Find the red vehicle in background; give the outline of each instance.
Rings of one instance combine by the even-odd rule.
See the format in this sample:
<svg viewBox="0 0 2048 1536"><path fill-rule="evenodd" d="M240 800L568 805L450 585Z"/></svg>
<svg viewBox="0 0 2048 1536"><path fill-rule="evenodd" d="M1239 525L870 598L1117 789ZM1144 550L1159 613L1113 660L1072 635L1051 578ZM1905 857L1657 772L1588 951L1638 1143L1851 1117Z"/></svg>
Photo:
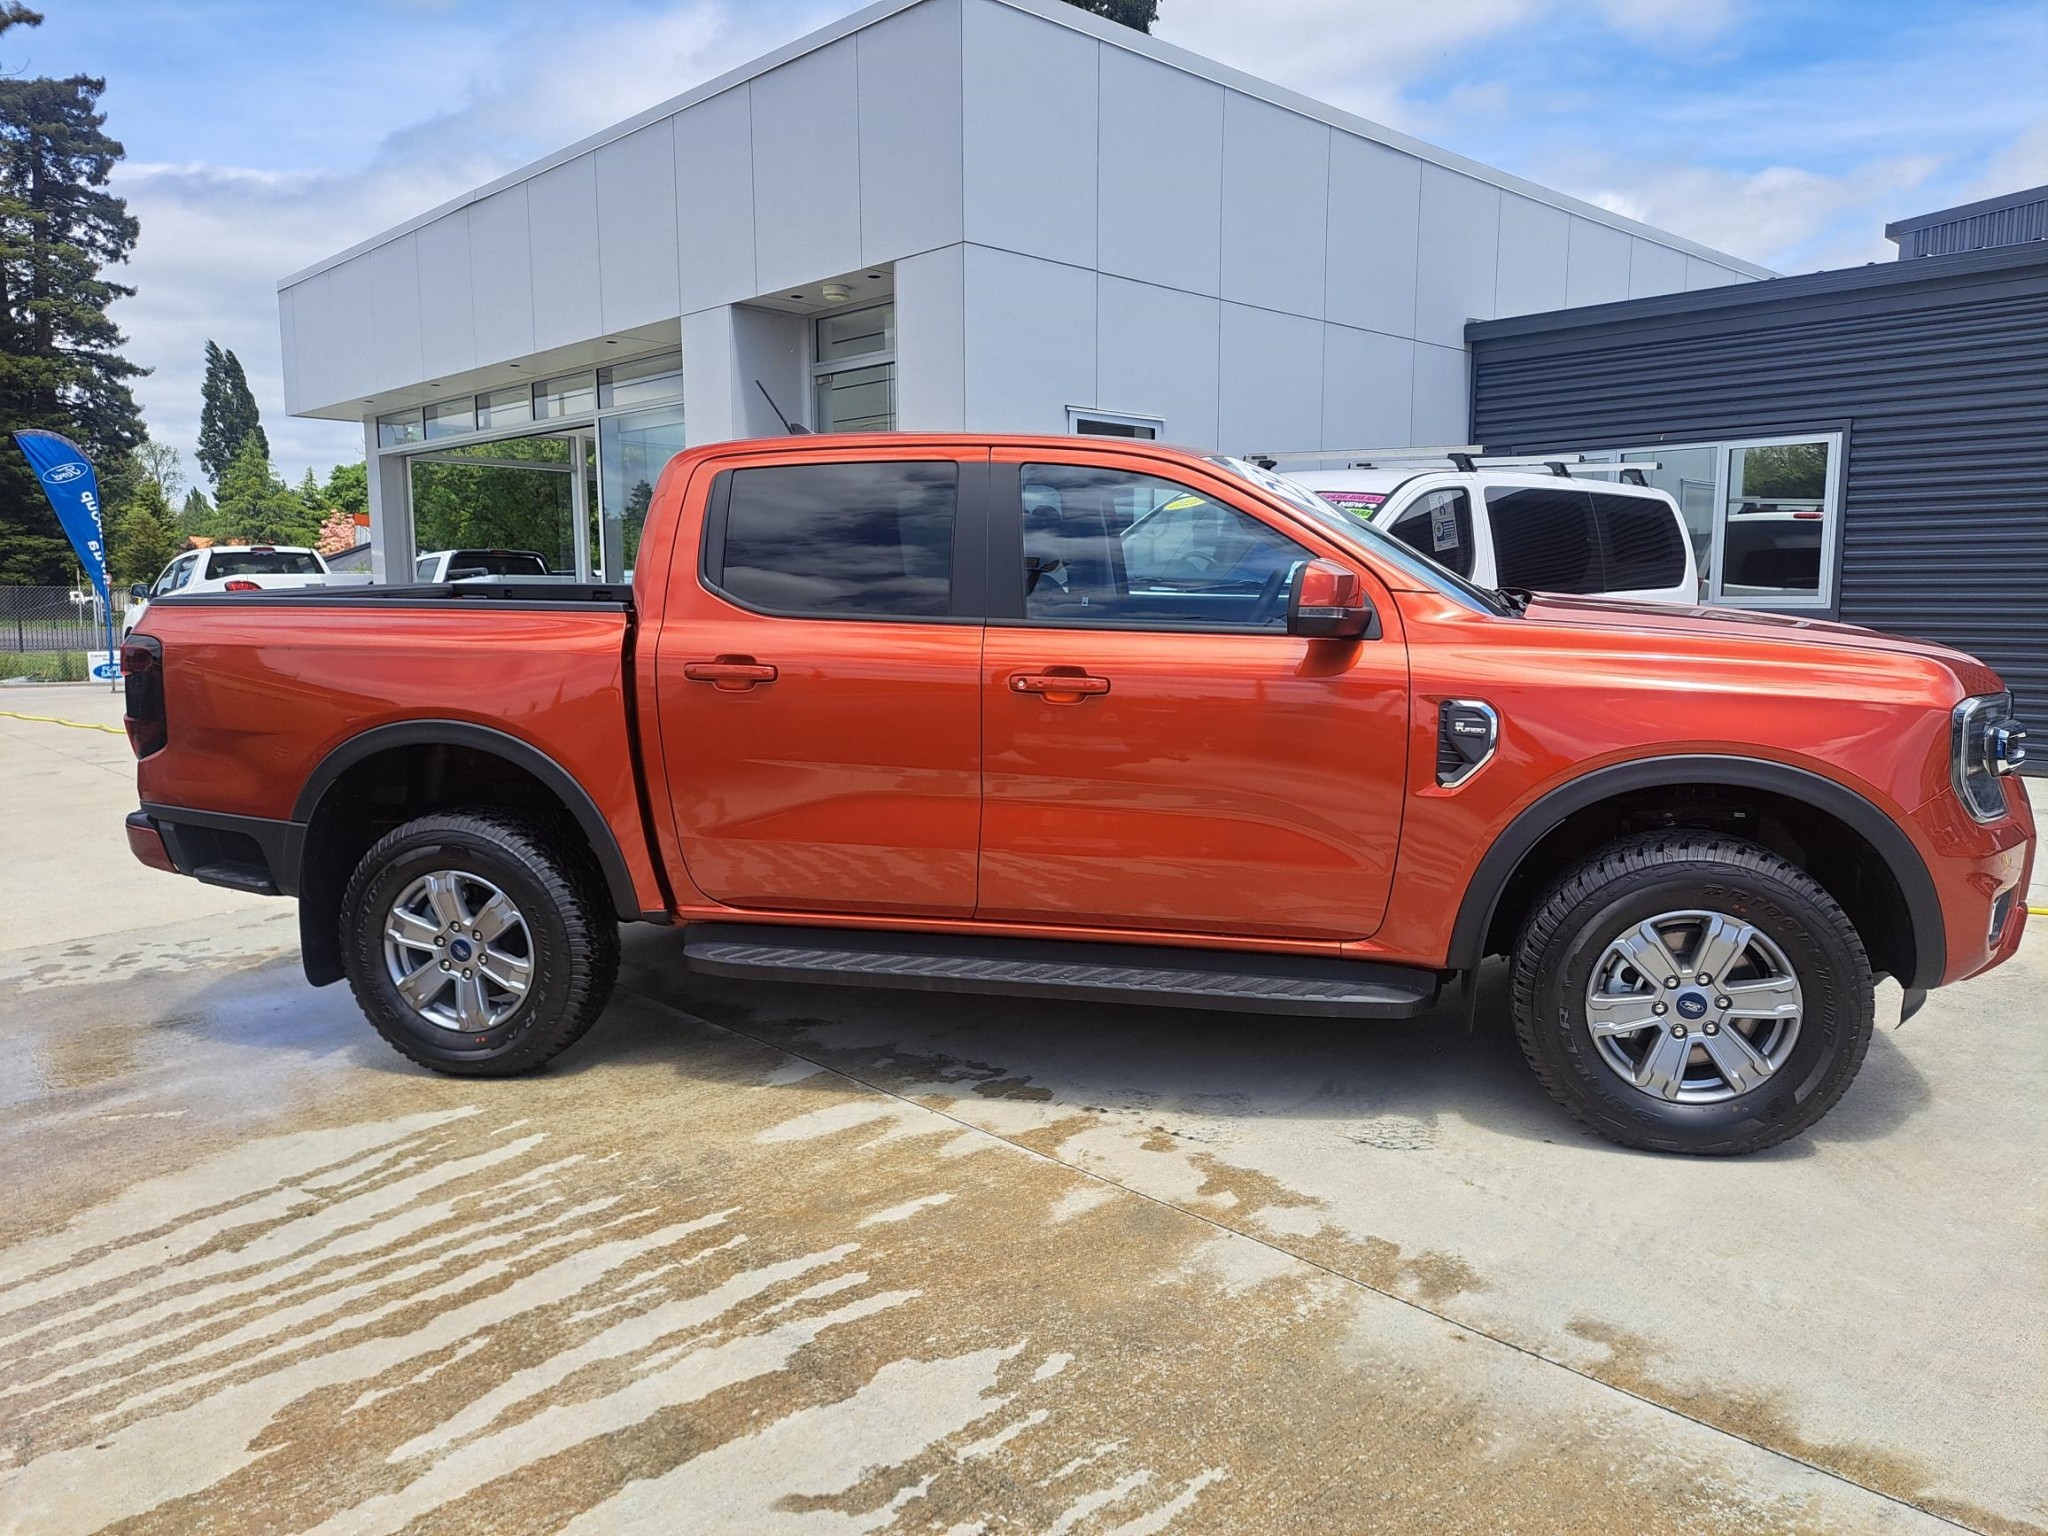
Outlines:
<svg viewBox="0 0 2048 1536"><path fill-rule="evenodd" d="M297 897L308 979L349 982L371 1022L406 1056L442 1071L496 1076L535 1069L592 1025L614 984L620 921L682 925L679 962L721 974L1365 1018L1415 1015L1499 953L1512 959L1514 1024L1533 1068L1562 1106L1614 1141L1660 1150L1735 1154L1812 1126L1847 1090L1872 1034L1874 976L1897 977L1907 1005L2009 958L2021 940L2035 829L2014 774L2023 741L2001 681L1978 661L1940 647L1809 620L1485 590L1263 469L1137 442L897 434L727 443L680 454L660 477L628 587L492 583L158 598L124 653L141 800L128 834L142 861L224 885Z"/></svg>

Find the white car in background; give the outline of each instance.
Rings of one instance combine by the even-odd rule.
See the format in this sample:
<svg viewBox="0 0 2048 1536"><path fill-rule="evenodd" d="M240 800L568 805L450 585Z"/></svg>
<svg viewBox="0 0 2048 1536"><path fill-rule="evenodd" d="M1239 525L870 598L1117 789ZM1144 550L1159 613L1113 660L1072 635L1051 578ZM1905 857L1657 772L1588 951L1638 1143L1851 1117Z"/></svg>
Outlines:
<svg viewBox="0 0 2048 1536"><path fill-rule="evenodd" d="M1694 542L1675 499L1655 487L1585 478L1599 466L1561 462L1553 468L1491 468L1462 459L1441 470L1416 461L1333 470L1282 470L1288 478L1481 586L1691 605L1700 602L1700 579Z"/></svg>
<svg viewBox="0 0 2048 1536"><path fill-rule="evenodd" d="M425 552L416 556L413 580L421 585L471 581L558 581L564 579L551 571L544 556L534 550L492 549L462 549Z"/></svg>
<svg viewBox="0 0 2048 1536"><path fill-rule="evenodd" d="M123 616L122 629L124 636L141 619L151 599L173 593L277 591L327 585L331 577L323 558L311 548L268 545L216 545L179 554L149 588L137 583L130 590L130 602Z"/></svg>

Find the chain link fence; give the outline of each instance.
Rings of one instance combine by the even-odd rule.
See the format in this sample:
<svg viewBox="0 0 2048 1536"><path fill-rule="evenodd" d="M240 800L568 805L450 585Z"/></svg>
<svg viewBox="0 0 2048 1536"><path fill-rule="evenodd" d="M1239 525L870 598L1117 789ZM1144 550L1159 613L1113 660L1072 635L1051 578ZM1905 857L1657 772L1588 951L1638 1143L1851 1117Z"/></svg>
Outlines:
<svg viewBox="0 0 2048 1536"><path fill-rule="evenodd" d="M87 588L0 585L0 654L81 652L106 649L106 629L104 611L95 590ZM114 630L118 637L126 596L115 594Z"/></svg>

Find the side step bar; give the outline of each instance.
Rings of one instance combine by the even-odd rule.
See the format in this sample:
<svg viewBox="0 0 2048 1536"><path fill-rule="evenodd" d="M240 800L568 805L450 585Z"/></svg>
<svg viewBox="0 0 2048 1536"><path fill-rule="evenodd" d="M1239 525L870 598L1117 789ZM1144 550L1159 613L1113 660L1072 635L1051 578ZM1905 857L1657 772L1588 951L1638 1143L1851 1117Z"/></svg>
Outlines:
<svg viewBox="0 0 2048 1536"><path fill-rule="evenodd" d="M690 968L707 974L813 983L963 992L1326 1017L1402 1018L1421 1013L1435 1001L1440 986L1437 972L1374 963L1306 957L1092 943L1072 943L777 926L692 924L685 931L684 954Z"/></svg>

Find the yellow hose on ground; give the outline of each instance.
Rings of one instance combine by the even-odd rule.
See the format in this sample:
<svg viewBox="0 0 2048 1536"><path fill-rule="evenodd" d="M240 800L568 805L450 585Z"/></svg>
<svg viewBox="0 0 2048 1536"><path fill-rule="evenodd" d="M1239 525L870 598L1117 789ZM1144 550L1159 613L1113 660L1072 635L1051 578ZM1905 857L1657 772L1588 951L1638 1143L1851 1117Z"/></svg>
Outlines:
<svg viewBox="0 0 2048 1536"><path fill-rule="evenodd" d="M0 716L39 723L49 723L72 728L94 730L117 734L126 734L123 727L95 723L79 722L53 717L29 714L6 710L0 710Z"/></svg>

